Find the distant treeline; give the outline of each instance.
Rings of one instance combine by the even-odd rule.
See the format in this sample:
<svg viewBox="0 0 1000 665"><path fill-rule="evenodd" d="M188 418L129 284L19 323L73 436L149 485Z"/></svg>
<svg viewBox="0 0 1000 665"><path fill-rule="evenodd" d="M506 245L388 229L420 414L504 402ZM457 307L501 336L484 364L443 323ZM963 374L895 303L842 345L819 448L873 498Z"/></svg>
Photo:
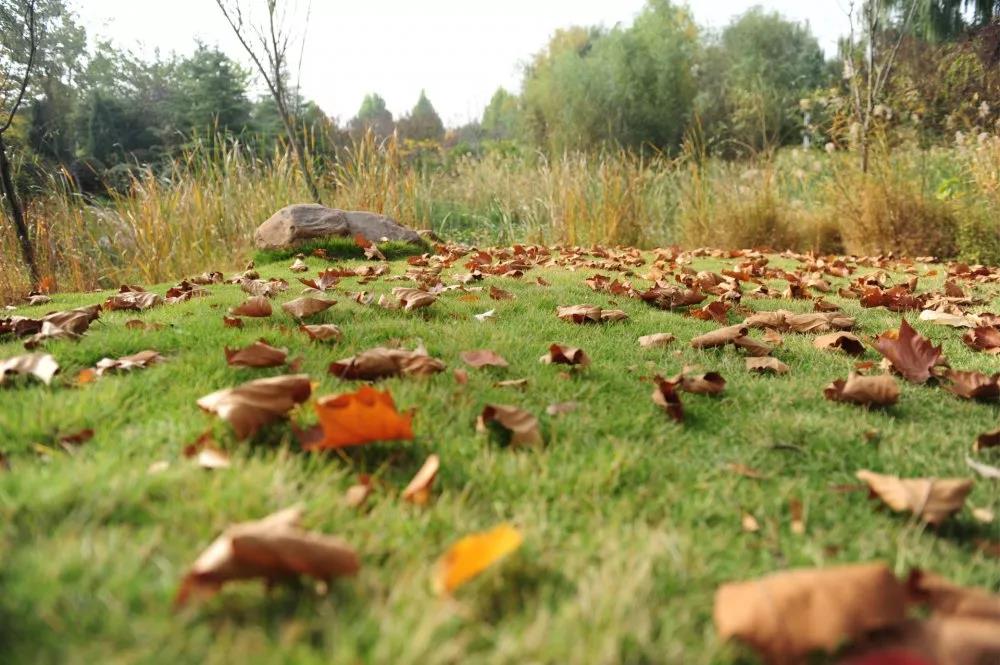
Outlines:
<svg viewBox="0 0 1000 665"><path fill-rule="evenodd" d="M687 140L706 153L727 157L769 150L787 144L835 145L849 140L850 124L842 53L827 60L809 26L754 7L717 32L700 29L688 9L665 0L651 0L631 24L612 27L572 27L558 31L525 68L520 92L498 89L478 121L448 130L423 92L410 113L395 119L378 93L367 95L356 116L340 126L314 103L296 96L297 126L316 160L330 158L365 131L385 138L395 133L404 143L473 153L497 146L554 153L611 146L673 154ZM253 96L251 72L216 48L200 43L190 55L144 59L104 41L91 45L66 0L38 0L38 26L41 37L26 112L19 114L11 139L23 156L21 178L31 180L32 168L60 165L84 188L125 186L136 167L169 162L194 142L233 138L265 156L284 139L280 117L271 98ZM922 0L908 27L880 121L906 130L923 142L950 140L956 131L996 131L1000 96L1000 28L994 22L1000 3L976 3L975 11L963 9L963 0ZM908 2L890 2L884 30L898 30Z"/></svg>

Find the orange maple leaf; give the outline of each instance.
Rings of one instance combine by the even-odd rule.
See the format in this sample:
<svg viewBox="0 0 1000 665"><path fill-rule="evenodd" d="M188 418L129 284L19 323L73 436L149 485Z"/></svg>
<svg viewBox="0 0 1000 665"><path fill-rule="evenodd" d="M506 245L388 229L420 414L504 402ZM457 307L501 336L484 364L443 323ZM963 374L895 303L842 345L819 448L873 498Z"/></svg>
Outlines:
<svg viewBox="0 0 1000 665"><path fill-rule="evenodd" d="M356 446L376 441L413 439L412 414L399 414L389 391L380 391L365 385L356 392L322 397L317 400L315 407L323 432L323 439L304 446L304 450L316 450Z"/></svg>
<svg viewBox="0 0 1000 665"><path fill-rule="evenodd" d="M438 594L449 594L456 589L520 547L524 537L520 531L511 525L504 523L488 531L473 534L464 537L451 546L438 562L433 578L433 586Z"/></svg>

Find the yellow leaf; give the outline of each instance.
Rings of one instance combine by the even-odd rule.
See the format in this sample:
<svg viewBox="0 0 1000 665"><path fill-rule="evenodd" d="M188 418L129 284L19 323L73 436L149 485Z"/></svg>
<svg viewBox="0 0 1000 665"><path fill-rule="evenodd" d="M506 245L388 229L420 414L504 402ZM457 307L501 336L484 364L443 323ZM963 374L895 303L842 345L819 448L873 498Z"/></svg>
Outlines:
<svg viewBox="0 0 1000 665"><path fill-rule="evenodd" d="M523 534L511 525L504 523L488 531L466 536L455 543L439 560L433 581L435 590L438 594L450 593L520 547L523 540Z"/></svg>

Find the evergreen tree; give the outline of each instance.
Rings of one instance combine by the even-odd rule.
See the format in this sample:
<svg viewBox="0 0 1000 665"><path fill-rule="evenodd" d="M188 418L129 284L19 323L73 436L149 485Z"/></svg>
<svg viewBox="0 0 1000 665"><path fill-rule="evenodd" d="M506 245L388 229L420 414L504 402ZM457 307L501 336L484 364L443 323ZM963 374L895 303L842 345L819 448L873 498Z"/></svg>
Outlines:
<svg viewBox="0 0 1000 665"><path fill-rule="evenodd" d="M443 123L426 94L422 89L418 100L410 113L399 122L399 130L402 138L418 141L435 141L439 142L443 139L445 131Z"/></svg>

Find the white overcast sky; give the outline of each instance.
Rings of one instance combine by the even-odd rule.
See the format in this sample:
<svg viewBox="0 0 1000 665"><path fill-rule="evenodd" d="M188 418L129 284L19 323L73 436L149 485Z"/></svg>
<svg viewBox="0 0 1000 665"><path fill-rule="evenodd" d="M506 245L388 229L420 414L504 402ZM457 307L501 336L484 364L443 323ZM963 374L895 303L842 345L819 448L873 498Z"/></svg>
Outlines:
<svg viewBox="0 0 1000 665"><path fill-rule="evenodd" d="M423 87L447 125L454 126L478 117L498 85L518 90L522 64L543 47L556 28L578 25L629 23L645 2L639 0L312 0L301 77L303 95L318 102L327 113L345 121L355 114L366 92L379 92L396 117L412 107ZM91 36L101 36L142 54L191 52L196 39L218 46L243 62L247 62L213 0L76 0L76 11ZM846 32L845 0L692 0L688 3L701 26L723 27L732 17L757 4L777 11L794 20L808 21L827 54L834 53L837 37ZM265 0L240 0L261 5ZM304 9L309 0L297 0Z"/></svg>

